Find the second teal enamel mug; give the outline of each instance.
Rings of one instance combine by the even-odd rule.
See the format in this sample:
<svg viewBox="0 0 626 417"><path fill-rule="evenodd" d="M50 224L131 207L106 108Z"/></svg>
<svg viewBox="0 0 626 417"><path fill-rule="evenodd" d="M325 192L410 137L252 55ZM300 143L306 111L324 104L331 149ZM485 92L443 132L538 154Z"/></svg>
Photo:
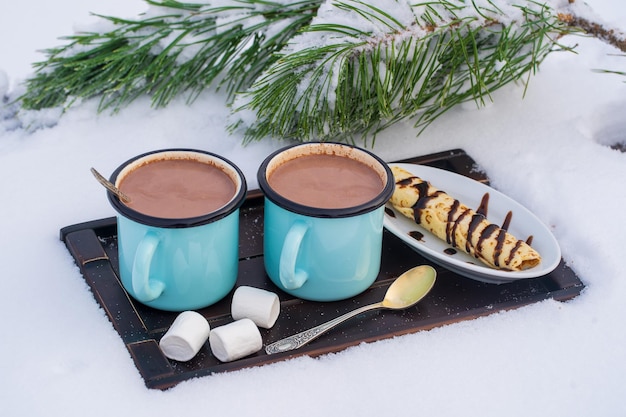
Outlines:
<svg viewBox="0 0 626 417"><path fill-rule="evenodd" d="M384 206L394 191L393 175L385 162L369 151L345 144L325 142L314 142L288 146L268 156L259 167L257 178L265 197L264 212L264 260L266 272L273 283L286 292L300 298L315 301L332 301L350 298L369 288L379 274L382 248Z"/></svg>
<svg viewBox="0 0 626 417"><path fill-rule="evenodd" d="M108 191L108 199L117 212L119 271L122 285L133 298L150 307L170 311L194 310L208 306L222 299L233 289L237 279L239 256L239 209L244 201L247 189L244 175L234 164L222 157L208 152L189 149L166 149L137 156L124 163L112 174L110 181L132 198L128 205Z"/></svg>

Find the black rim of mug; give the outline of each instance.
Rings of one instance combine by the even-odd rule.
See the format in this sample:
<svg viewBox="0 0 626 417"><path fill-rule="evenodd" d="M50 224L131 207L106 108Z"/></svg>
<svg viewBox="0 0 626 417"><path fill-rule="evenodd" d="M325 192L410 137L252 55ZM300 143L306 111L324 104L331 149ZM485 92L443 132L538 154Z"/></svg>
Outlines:
<svg viewBox="0 0 626 417"><path fill-rule="evenodd" d="M257 172L257 178L259 186L265 197L280 207L295 213L318 218L337 218L358 216L375 210L386 204L391 197L395 189L395 185L392 172L388 165L379 157L368 150L355 146L338 142L307 142L290 145L283 148L279 149L268 156L262 163ZM371 157L381 165L385 171L387 176L387 180L383 189L376 197L369 201L360 205L346 208L322 208L303 205L292 201L282 196L272 189L267 180L266 173L268 166L274 158L283 152L296 147L315 145L320 144L337 145L354 149L358 151L362 152Z"/></svg>
<svg viewBox="0 0 626 417"><path fill-rule="evenodd" d="M119 214L129 219L142 224L155 227L168 228L183 228L203 225L211 223L221 219L231 214L241 207L245 199L247 191L247 184L243 172L233 163L227 159L219 155L202 150L186 148L174 148L151 151L134 157L121 164L112 174L109 181L115 185L118 176L125 167L134 162L149 155L168 152L186 152L197 153L207 155L220 160L234 170L240 178L241 186L236 194L226 205L215 211L205 215L187 218L163 218L151 216L134 210L121 202L119 198L109 191L107 191L107 196L110 203Z"/></svg>

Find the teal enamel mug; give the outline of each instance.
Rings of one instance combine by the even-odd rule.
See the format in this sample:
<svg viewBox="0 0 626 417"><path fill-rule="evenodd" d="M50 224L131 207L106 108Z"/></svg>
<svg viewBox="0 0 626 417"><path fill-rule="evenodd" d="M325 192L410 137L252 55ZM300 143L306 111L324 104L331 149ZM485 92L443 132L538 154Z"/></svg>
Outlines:
<svg viewBox="0 0 626 417"><path fill-rule="evenodd" d="M379 274L381 262L384 206L394 191L393 175L387 165L378 157L369 151L345 144L325 142L314 142L288 146L268 156L258 170L257 178L264 195L264 258L265 270L271 281L284 291L302 299L317 301L332 301L350 298L369 288Z"/></svg>
<svg viewBox="0 0 626 417"><path fill-rule="evenodd" d="M123 163L110 177L110 181L131 198L129 203L122 202L114 193L108 192L109 201L117 212L119 272L122 285L133 298L150 307L170 311L194 310L211 305L225 297L234 287L237 278L239 257L239 209L243 202L247 191L245 177L238 167L223 157L204 151L189 149L167 149L145 153Z"/></svg>

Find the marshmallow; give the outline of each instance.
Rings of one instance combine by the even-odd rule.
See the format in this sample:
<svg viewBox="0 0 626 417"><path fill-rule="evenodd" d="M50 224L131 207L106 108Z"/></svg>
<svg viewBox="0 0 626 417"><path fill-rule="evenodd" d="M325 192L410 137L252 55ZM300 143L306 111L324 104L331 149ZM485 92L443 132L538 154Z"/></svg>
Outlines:
<svg viewBox="0 0 626 417"><path fill-rule="evenodd" d="M272 327L278 318L280 310L280 304L278 296L272 292L257 288L246 286L240 286L235 291L233 295L231 307L231 316L236 320L247 318L251 319L257 326L268 329Z"/></svg>
<svg viewBox="0 0 626 417"><path fill-rule="evenodd" d="M244 318L216 328L211 331L209 338L210 346L214 356L222 362L228 362L236 360L261 350L262 346L262 338L258 328L254 322L250 319Z"/></svg>
<svg viewBox="0 0 626 417"><path fill-rule="evenodd" d="M159 345L164 355L170 359L181 361L187 361L193 358L199 351L208 338L210 333L210 326L207 320L199 313L192 311L184 311L178 315L164 336L160 340Z"/></svg>

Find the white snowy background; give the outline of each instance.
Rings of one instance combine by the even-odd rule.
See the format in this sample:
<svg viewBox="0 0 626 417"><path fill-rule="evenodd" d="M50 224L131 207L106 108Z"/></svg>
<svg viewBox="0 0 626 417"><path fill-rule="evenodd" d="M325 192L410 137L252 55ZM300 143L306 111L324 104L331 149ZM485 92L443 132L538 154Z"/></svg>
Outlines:
<svg viewBox="0 0 626 417"><path fill-rule="evenodd" d="M532 210L555 233L565 260L587 286L583 294L565 303L550 300L515 310L397 338L362 345L316 359L306 357L257 368L191 380L165 392L147 389L124 345L92 295L59 236L60 227L114 215L103 190L88 172L91 165L108 174L129 157L146 151L168 147L192 147L220 153L240 165L252 189L256 187L256 169L265 156L286 143L270 140L241 147L241 137L227 135L225 127L229 112L223 96L208 91L190 106L179 100L164 109L152 109L148 99L140 99L118 114L97 114L95 101L70 109L60 120L54 111L32 116L40 121L49 118L51 127L37 130L15 129L12 120L0 120L0 318L0 414L4 416L287 416L389 415L440 416L626 416L626 273L624 269L626 225L626 154L607 145L626 142L626 77L595 72L599 69L626 71L626 57L616 49L596 39L570 36L561 41L576 48L577 53L557 52L550 55L533 78L524 98L522 85L510 85L493 94L493 104L478 110L468 105L451 110L417 138L410 124L399 124L380 135L373 150L387 161L463 147L491 177L492 185ZM57 38L95 21L89 12L132 18L147 8L140 0L59 0L54 2L36 1L3 3L0 15L0 97L18 91L21 83L32 71L31 64L44 58L38 50L61 44ZM626 5L620 0L587 0L601 21L626 30Z"/></svg>

